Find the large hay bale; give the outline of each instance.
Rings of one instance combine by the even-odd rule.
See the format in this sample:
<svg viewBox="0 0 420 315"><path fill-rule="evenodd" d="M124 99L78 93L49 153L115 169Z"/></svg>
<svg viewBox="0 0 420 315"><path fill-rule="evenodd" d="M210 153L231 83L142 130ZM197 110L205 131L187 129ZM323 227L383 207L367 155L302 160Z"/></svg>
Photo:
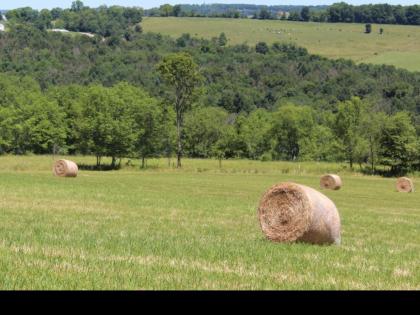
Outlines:
<svg viewBox="0 0 420 315"><path fill-rule="evenodd" d="M277 242L288 242L299 241L317 244L340 244L341 238L340 233L341 227L339 214L337 208L331 200L321 193L309 187L294 183L287 182L275 185L265 192L261 200L258 208L258 212L261 229L268 239Z"/></svg>
<svg viewBox="0 0 420 315"><path fill-rule="evenodd" d="M62 159L55 162L53 167L53 171L54 175L62 177L76 177L78 172L78 168L77 164L72 161L63 159Z"/></svg>
<svg viewBox="0 0 420 315"><path fill-rule="evenodd" d="M321 188L327 189L338 190L340 189L342 185L342 181L340 177L338 175L332 174L328 174L323 176L322 176L320 180L320 184Z"/></svg>
<svg viewBox="0 0 420 315"><path fill-rule="evenodd" d="M398 177L396 184L396 188L398 192L414 192L414 185L411 179L406 177L400 177L399 179Z"/></svg>

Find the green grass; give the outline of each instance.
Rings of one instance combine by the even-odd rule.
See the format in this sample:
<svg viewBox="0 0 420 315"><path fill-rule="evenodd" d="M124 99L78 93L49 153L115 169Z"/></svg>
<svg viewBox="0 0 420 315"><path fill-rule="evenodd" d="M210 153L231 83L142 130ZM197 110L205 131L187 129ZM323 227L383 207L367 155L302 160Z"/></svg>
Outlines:
<svg viewBox="0 0 420 315"><path fill-rule="evenodd" d="M382 63L392 65L414 71L420 71L420 26L386 25L372 25L372 34L364 34L364 24L298 22L243 19L201 18L166 18L148 17L143 20L142 25L145 31L158 32L178 38L182 33L189 33L194 36L208 38L218 36L221 32L225 32L230 44L238 44L246 42L251 45L255 45L259 41L264 41L268 43L278 42L292 42L308 49L310 53L318 54L330 58L349 58L359 63L364 62ZM384 34L379 34L379 27L384 28Z"/></svg>
<svg viewBox="0 0 420 315"><path fill-rule="evenodd" d="M390 52L386 52L374 57L366 59L364 62L368 63L381 64L390 64L397 65L402 68L420 71L420 52L396 52L392 51Z"/></svg>
<svg viewBox="0 0 420 315"><path fill-rule="evenodd" d="M77 178L59 178L52 176L52 157L22 157L2 156L0 160L0 289L352 289L420 289L420 193L405 194L395 192L394 180L353 174L339 165L330 164L227 161L220 170L217 161L201 160L184 160L184 170L167 167L167 159L149 161L149 170L142 171L135 167L125 167L121 170L104 172L80 171ZM342 246L318 246L303 244L280 244L267 241L261 232L257 218L256 207L263 192L276 182L294 181L318 188L320 175L327 170L337 170L343 179L344 185L341 191L322 191L337 204L342 219ZM93 157L74 157L78 163L95 162Z"/></svg>

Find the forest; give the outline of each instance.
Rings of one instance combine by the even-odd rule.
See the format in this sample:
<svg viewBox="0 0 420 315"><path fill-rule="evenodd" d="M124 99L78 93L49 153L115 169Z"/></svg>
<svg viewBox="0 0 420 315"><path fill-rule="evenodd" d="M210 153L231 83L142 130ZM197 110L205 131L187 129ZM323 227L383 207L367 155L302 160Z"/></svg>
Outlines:
<svg viewBox="0 0 420 315"><path fill-rule="evenodd" d="M119 35L123 34L127 28L140 22L143 14L143 9L134 7L106 6L101 6L97 8L91 8L84 5L82 1L74 1L69 9L65 9L59 8L55 8L51 10L45 9L39 11L29 7L25 7L7 11L5 15L9 23L23 23L31 25L41 30L56 28L57 29L65 29L69 31L82 32L91 32L106 37L113 35Z"/></svg>
<svg viewBox="0 0 420 315"><path fill-rule="evenodd" d="M118 167L122 157L146 158L174 155L177 149L176 138L176 113L174 107L174 92L164 79L158 67L167 55L176 56L183 52L197 65L201 83L194 92L189 108L182 120L183 156L224 159L243 158L264 160L317 161L347 161L352 169L357 164L361 170L371 173L401 174L420 169L420 73L397 69L391 66L359 65L345 59L331 60L308 53L306 49L285 43L227 46L224 33L210 40L195 38L186 34L176 39L153 33L143 33L140 25L134 22L142 19L138 17L125 19L107 34L100 32L94 37L56 33L37 26L32 20L9 23L10 31L0 33L0 154L48 154L55 153L96 155L99 167L103 156L112 157L112 167ZM106 15L100 15L104 26L109 22ZM111 7L102 10L115 10Z"/></svg>
<svg viewBox="0 0 420 315"><path fill-rule="evenodd" d="M144 10L145 16L178 16L211 17L239 17L243 18L252 16L263 10L270 12L274 18L276 13L280 11L287 12L299 12L306 6L298 5L273 5L265 6L267 5L244 4L228 4L216 3L208 4L202 3L204 4L178 4L173 6L169 4L164 4L159 7ZM317 6L308 6L313 11L319 11L324 10L329 6L323 5L319 5Z"/></svg>
<svg viewBox="0 0 420 315"><path fill-rule="evenodd" d="M413 25L420 25L420 5L411 5L407 6L384 4L351 5L344 2L339 2L328 6L265 6L261 5L227 4L175 5L165 4L153 9L145 10L146 16L161 16L214 17L237 18L272 19L282 19L296 21L331 22L332 23L367 23L390 24Z"/></svg>
<svg viewBox="0 0 420 315"><path fill-rule="evenodd" d="M236 18L273 19L280 19L296 21L305 21L339 23L367 23L413 25L420 25L420 5L411 5L407 6L384 4L351 5L344 2L335 3L329 6L305 6L295 5L291 6L285 5L273 6L238 4L212 4L192 5L180 4L176 5L164 4L159 7L145 10L139 7L103 6L92 8L84 5L82 1L73 1L71 8L66 9L56 8L49 10L45 9L40 11L27 7L7 11L6 18L12 22L21 22L30 23L40 29L51 28L62 28L72 31L96 33L106 37L112 34L123 34L126 28L139 23L143 15L148 16L157 16L166 17L170 16L183 17L213 17Z"/></svg>

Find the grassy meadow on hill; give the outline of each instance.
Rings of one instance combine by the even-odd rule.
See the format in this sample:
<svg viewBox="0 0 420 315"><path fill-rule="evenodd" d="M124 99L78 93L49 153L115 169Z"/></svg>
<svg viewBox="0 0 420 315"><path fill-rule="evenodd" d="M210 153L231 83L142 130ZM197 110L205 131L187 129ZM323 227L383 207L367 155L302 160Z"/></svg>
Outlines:
<svg viewBox="0 0 420 315"><path fill-rule="evenodd" d="M420 258L420 196L418 192L407 194L395 192L395 179L366 176L352 173L342 164L244 161L246 160L223 161L221 170L216 160L184 160L184 167L181 171L168 166L168 159L150 160L146 170L139 170L137 161L130 167L123 161L123 169L116 171L91 171L79 170L78 178L57 178L52 175L53 158L49 156L1 156L0 161L0 289L420 289L420 271L418 267ZM293 181L319 188L319 175L329 171L339 172L343 180L343 188L338 191L322 191L336 203L342 222L342 246L317 246L305 244L280 244L266 241L260 229L256 209L263 192L273 184L284 181ZM94 157L70 157L79 164L94 164Z"/></svg>
<svg viewBox="0 0 420 315"><path fill-rule="evenodd" d="M157 32L167 35L178 37L184 33L189 33L193 36L208 38L212 38L224 32L228 39L228 44L240 44L246 42L253 45L260 41L264 41L268 43L278 42L293 42L300 46L307 48L309 52L331 58L349 58L358 63L363 63L387 64L413 71L420 71L420 26L392 25L372 25L372 34L364 34L365 24L300 22L273 20L206 18L145 17L141 23L145 31ZM382 26L384 33L380 35L379 30Z"/></svg>

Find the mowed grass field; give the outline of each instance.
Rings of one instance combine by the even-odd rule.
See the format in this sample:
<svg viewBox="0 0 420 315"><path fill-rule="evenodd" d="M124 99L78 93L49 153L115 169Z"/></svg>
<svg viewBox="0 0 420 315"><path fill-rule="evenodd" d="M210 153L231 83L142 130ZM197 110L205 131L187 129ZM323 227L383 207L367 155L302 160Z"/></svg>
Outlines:
<svg viewBox="0 0 420 315"><path fill-rule="evenodd" d="M372 34L364 34L365 24L297 22L274 20L234 19L212 18L173 18L147 17L143 19L142 25L145 31L157 32L177 38L184 33L189 33L193 36L201 37L210 39L224 32L228 39L228 44L240 44L246 42L251 45L255 45L258 41L264 41L268 43L279 42L293 42L300 46L307 48L310 53L318 54L330 58L346 58L351 59L358 63L366 63L387 64L413 71L420 71L420 26L384 25L372 24ZM384 33L380 35L379 30L382 26Z"/></svg>
<svg viewBox="0 0 420 315"><path fill-rule="evenodd" d="M0 159L0 289L266 289L420 289L420 194L416 192L409 194L395 192L395 179L357 175L346 170L345 165L334 164L233 161L224 161L220 170L217 161L203 160L184 160L184 170L169 168L167 159L149 161L149 170L138 170L138 160L134 166L115 171L80 171L77 178L57 178L52 175L53 158L49 156L16 157L3 155ZM338 172L345 183L340 191L322 191L334 201L340 212L342 223L342 246L320 246L304 244L281 244L267 241L260 230L256 208L262 195L271 185L284 181L292 181L318 188L320 174L330 171ZM78 163L94 163L94 157L71 157ZM414 178L415 183L420 184L420 178Z"/></svg>

